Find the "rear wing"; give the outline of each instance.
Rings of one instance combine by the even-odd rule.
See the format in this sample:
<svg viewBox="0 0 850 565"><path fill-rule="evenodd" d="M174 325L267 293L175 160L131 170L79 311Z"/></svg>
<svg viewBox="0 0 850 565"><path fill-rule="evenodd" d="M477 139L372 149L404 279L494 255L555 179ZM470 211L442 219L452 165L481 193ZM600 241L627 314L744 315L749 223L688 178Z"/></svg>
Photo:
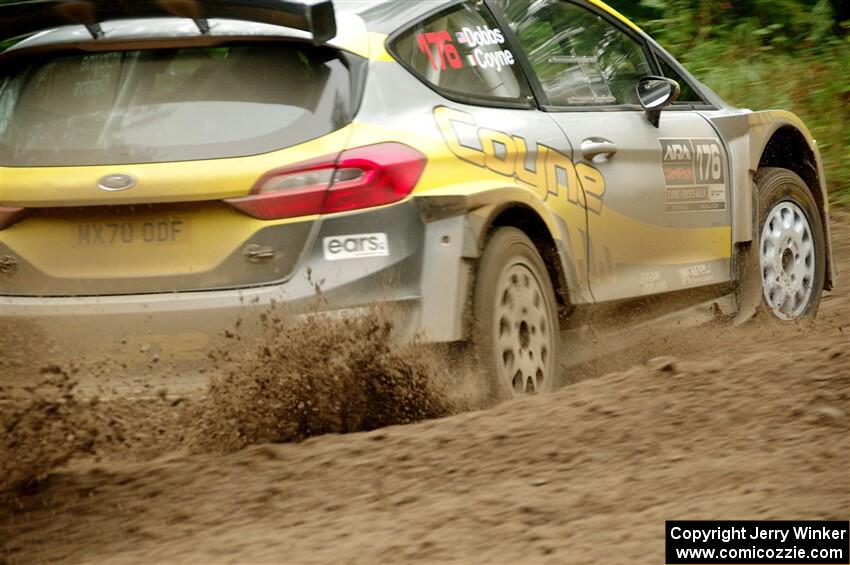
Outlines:
<svg viewBox="0 0 850 565"><path fill-rule="evenodd" d="M289 27L311 33L315 43L324 43L336 36L336 23L332 0L30 0L0 5L0 41L19 37L51 28L76 24L85 26L95 40L104 36L99 23L110 20L136 18L167 17L189 18L195 21L201 35L209 31L208 18L224 18Z"/></svg>

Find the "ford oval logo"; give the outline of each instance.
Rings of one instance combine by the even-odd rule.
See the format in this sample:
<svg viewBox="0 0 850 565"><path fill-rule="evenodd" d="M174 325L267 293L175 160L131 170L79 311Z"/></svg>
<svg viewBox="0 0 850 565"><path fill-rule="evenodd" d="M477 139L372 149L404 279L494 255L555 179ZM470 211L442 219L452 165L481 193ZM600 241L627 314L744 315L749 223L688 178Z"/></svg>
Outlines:
<svg viewBox="0 0 850 565"><path fill-rule="evenodd" d="M113 192L122 191L133 187L136 183L135 177L125 174L113 174L102 177L98 182L98 186L101 190Z"/></svg>

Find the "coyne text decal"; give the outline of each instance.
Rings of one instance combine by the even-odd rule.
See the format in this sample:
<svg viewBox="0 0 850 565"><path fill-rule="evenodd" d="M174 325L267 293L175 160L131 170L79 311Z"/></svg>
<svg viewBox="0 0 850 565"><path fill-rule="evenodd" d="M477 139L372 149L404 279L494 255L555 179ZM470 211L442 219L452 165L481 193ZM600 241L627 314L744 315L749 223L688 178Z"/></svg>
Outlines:
<svg viewBox="0 0 850 565"><path fill-rule="evenodd" d="M492 129L478 126L471 114L445 107L437 107L434 113L437 124L450 150L460 159L516 180L532 188L543 201L550 197L563 198L571 203L598 214L602 211L605 188L605 180L600 171L586 163L574 164L570 158L557 150L539 143L532 145L523 137ZM467 128L476 127L481 149L474 148L463 144L456 134L455 125Z"/></svg>

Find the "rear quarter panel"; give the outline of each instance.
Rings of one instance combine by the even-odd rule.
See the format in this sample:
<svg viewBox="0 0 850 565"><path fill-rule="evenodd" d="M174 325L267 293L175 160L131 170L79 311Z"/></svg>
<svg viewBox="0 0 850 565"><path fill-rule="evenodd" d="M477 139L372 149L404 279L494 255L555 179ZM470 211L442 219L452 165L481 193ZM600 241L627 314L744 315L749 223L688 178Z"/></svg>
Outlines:
<svg viewBox="0 0 850 565"><path fill-rule="evenodd" d="M515 204L526 206L537 213L562 251L563 269L569 281L573 298L580 302L591 301L586 279L586 247L581 233L587 228L584 207L570 201L566 194L552 195L543 184L535 186L519 181L516 176L476 160L485 157L481 147L470 147L481 142L479 136L490 127L499 134L523 136L530 156L533 147L542 144L555 149L568 159L572 157L572 150L563 134L547 116L535 110L507 109L475 106L449 101L421 82L397 62L372 58L369 77L360 111L354 123L349 146L354 147L389 141L397 141L414 147L427 156L428 164L413 194L415 199L459 202L472 226L479 248L488 220L482 214L495 214L506 205ZM507 155L505 162L517 163L523 153L517 145L516 154ZM459 155L468 142L470 156L465 159Z"/></svg>

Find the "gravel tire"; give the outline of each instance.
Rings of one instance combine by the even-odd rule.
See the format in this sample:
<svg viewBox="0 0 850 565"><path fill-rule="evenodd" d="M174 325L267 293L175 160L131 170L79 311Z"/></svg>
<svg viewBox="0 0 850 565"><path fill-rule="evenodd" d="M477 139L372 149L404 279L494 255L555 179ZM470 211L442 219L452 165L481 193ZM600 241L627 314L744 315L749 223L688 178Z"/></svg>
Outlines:
<svg viewBox="0 0 850 565"><path fill-rule="evenodd" d="M556 299L546 266L531 240L520 230L508 226L496 229L489 239L478 264L473 301L474 306L473 343L478 363L484 372L493 398L498 401L554 390L558 363L559 328Z"/></svg>
<svg viewBox="0 0 850 565"><path fill-rule="evenodd" d="M818 207L804 181L794 172L781 168L761 168L754 179L758 189L759 207L758 242L749 260L750 277L759 283L762 307L780 320L790 320L815 317L819 306L825 277L826 253L824 230Z"/></svg>

